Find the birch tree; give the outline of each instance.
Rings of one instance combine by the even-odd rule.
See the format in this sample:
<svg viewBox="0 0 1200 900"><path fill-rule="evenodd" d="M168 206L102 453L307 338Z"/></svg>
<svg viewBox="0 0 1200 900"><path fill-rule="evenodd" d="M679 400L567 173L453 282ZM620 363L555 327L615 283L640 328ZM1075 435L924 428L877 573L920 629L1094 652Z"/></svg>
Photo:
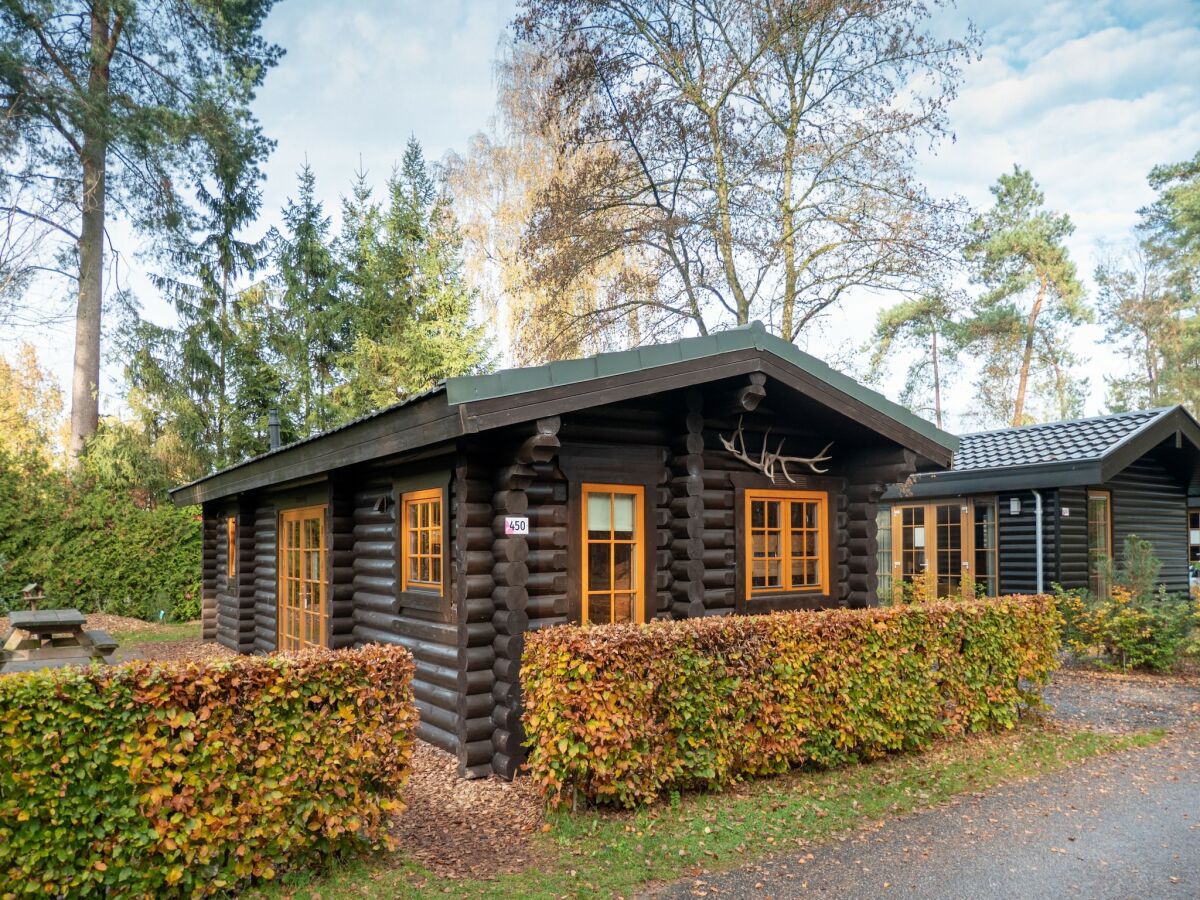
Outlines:
<svg viewBox="0 0 1200 900"><path fill-rule="evenodd" d="M574 272L635 246L653 262L653 291L636 298L639 309L704 332L761 317L789 341L856 290L911 290L935 271L956 264L959 204L933 199L913 173L916 149L947 136L946 110L978 41L974 31L946 40L928 31L929 9L919 1L786 4L764 0L525 0L515 28L518 38L557 56L547 109L572 124L562 137L567 147L596 149L588 165L559 177L541 193L526 242L536 278L551 283L568 282Z"/></svg>

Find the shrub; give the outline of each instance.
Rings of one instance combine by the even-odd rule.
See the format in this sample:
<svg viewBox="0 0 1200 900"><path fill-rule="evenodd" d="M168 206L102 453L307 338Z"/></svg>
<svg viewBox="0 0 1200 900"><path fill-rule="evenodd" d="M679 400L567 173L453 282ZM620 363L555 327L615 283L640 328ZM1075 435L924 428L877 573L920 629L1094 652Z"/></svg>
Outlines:
<svg viewBox="0 0 1200 900"><path fill-rule="evenodd" d="M47 606L76 607L85 612L101 612L157 619L161 609L170 620L181 621L199 617L202 528L197 509L177 509L166 500L156 500L141 490L86 473L74 475L27 461L17 461L0 453L0 582L0 600L5 600L18 609L20 588L31 581L43 585Z"/></svg>
<svg viewBox="0 0 1200 900"><path fill-rule="evenodd" d="M1037 702L1021 685L1040 685L1052 671L1059 642L1057 613L1050 597L1011 597L987 602L932 603L868 610L789 613L594 627L561 626L527 635L522 671L531 774L551 802L560 803L576 791L593 800L630 806L654 799L667 790L719 786L743 776L779 773L802 763L830 766L889 752L925 747L937 735L1014 725L1020 704Z"/></svg>
<svg viewBox="0 0 1200 900"><path fill-rule="evenodd" d="M401 647L375 647L358 650L225 660L204 665L143 663L3 676L0 686L0 895L87 896L210 895L252 880L272 878L284 868L319 862L338 852L386 843L387 816L400 808L399 791L407 779L416 714L411 695L412 661Z"/></svg>
<svg viewBox="0 0 1200 900"><path fill-rule="evenodd" d="M1132 535L1126 539L1121 568L1107 580L1114 585L1107 596L1097 597L1085 590L1066 591L1055 585L1056 604L1064 621L1063 646L1077 657L1096 657L1100 663L1125 669L1140 668L1162 671L1172 668L1184 653L1194 652L1198 642L1194 632L1200 622L1200 603L1188 595L1168 593L1158 582L1161 565L1154 555L1151 543Z"/></svg>

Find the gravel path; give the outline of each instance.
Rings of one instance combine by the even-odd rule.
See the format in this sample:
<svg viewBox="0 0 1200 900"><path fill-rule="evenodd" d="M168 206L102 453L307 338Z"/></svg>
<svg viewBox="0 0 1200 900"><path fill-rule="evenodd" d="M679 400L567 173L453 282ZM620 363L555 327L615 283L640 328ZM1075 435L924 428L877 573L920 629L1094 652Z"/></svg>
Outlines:
<svg viewBox="0 0 1200 900"><path fill-rule="evenodd" d="M932 898L995 897L1054 898L1200 897L1200 685L1168 679L1119 678L1069 672L1058 676L1046 699L1056 707L1050 716L1081 726L1120 731L1162 726L1171 730L1167 739L1152 747L1100 757L1045 778L962 797L934 809L880 823L800 853L785 855L731 872L677 883L662 889L661 896L864 897L894 896Z"/></svg>

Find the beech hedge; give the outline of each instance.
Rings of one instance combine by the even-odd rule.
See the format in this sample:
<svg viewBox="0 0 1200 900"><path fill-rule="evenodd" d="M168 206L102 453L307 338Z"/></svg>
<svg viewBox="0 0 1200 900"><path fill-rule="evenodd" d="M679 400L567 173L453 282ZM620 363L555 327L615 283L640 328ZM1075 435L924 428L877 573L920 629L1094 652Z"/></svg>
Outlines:
<svg viewBox="0 0 1200 900"><path fill-rule="evenodd" d="M331 854L387 844L387 819L402 807L398 795L408 776L417 714L411 696L412 660L402 647L372 647L350 651L314 651L288 656L250 657L199 664L132 663L121 666L66 669L0 676L0 896L203 896L274 877L284 869L325 861Z"/></svg>
<svg viewBox="0 0 1200 900"><path fill-rule="evenodd" d="M654 800L665 791L720 786L745 776L779 773L799 765L833 766L890 752L923 748L938 736L1015 725L1021 704L1038 704L1037 689L1055 668L1061 622L1052 597L1015 596L985 601L932 603L879 609L788 613L593 627L560 626L527 635L522 671L530 773L550 802L559 804L577 793L590 801L631 806Z"/></svg>

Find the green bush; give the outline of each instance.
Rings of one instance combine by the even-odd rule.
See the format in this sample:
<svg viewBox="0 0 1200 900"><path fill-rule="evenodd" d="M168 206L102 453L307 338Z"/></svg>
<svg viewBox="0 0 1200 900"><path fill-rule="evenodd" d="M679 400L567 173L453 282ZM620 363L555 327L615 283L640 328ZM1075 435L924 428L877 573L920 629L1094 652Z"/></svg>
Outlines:
<svg viewBox="0 0 1200 900"><path fill-rule="evenodd" d="M255 880L271 879L286 869L323 862L335 853L386 844L388 816L401 808L398 796L408 774L416 716L411 693L412 659L402 647L372 647L359 650L234 659L204 665L143 663L3 676L0 685L0 896L192 896L231 891Z"/></svg>
<svg viewBox="0 0 1200 900"><path fill-rule="evenodd" d="M201 523L196 509L180 509L143 489L106 477L94 470L101 460L91 460L82 472L72 475L34 460L21 460L0 456L0 603L21 609L20 588L30 582L42 584L47 605L157 619L161 609L170 620L181 621L197 618L200 605Z"/></svg>
<svg viewBox="0 0 1200 900"><path fill-rule="evenodd" d="M1052 598L1043 596L964 602L934 602L867 610L788 613L593 627L560 626L527 635L522 670L530 769L534 780L553 803L580 793L591 800L630 806L653 800L667 791L721 785L745 776L777 773L804 763L827 766L925 746L938 735L1014 725L1020 704L1038 702L1028 689L1044 683L1055 664L1059 619Z"/></svg>
<svg viewBox="0 0 1200 900"><path fill-rule="evenodd" d="M1108 580L1114 585L1107 596L1097 597L1085 590L1066 591L1055 585L1055 603L1064 621L1063 646L1077 657L1128 670L1138 668L1164 672L1175 666L1183 654L1193 652L1200 641L1196 626L1200 625L1200 604L1189 595L1168 593L1159 583L1160 563L1155 557L1151 543L1132 535L1125 541L1122 565Z"/></svg>

